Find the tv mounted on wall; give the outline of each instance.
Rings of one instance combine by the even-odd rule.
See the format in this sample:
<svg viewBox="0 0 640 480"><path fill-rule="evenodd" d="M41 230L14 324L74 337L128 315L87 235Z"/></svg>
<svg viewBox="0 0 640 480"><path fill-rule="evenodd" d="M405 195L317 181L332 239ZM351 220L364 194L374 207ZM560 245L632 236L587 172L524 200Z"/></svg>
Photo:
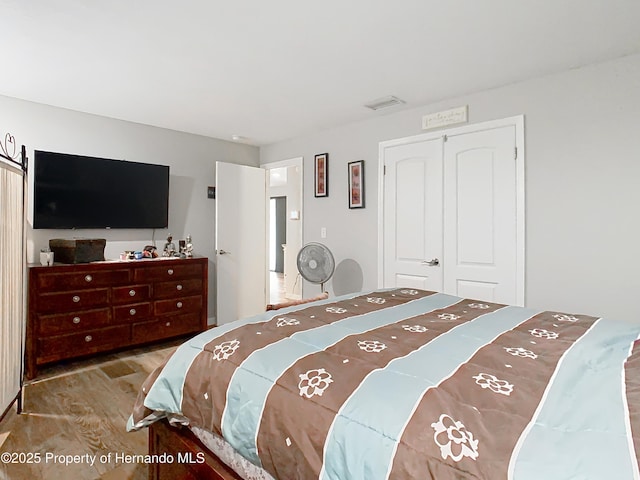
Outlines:
<svg viewBox="0 0 640 480"><path fill-rule="evenodd" d="M169 170L167 166L35 150L34 155L34 196L33 229L130 228L166 228L168 224Z"/></svg>

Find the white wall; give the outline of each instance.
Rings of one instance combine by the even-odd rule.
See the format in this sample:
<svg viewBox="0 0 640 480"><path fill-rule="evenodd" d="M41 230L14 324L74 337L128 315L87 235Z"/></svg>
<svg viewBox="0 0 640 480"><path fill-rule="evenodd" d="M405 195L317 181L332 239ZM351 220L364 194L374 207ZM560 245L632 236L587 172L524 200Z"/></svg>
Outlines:
<svg viewBox="0 0 640 480"><path fill-rule="evenodd" d="M260 148L260 164L297 156L304 156L304 236L305 242L322 241L332 249L337 261L349 266L334 276L333 287L338 282L351 288L373 289L377 287L377 163L379 141L421 134L421 115L469 104L469 122L473 123L524 114L526 151L526 305L530 307L606 316L640 323L640 303L635 300L640 290L640 278L635 270L640 264L637 257L640 232L640 54L465 96L405 111L372 113L372 119ZM366 209L349 211L347 204L347 162L365 159ZM329 198L313 198L313 155L329 151ZM320 239L320 227L327 227L327 239ZM315 287L305 286L305 296L311 295ZM381 92L401 96L403 92Z"/></svg>
<svg viewBox="0 0 640 480"><path fill-rule="evenodd" d="M72 111L0 96L0 110L2 114L0 134L11 133L19 145L26 145L28 158L33 161L33 150L43 150L166 165L170 166L169 228L155 230L155 243L161 250L168 234L172 232L175 242L190 233L193 240L195 255L209 257L209 318L215 317L215 246L214 242L215 200L207 198L207 186L215 184L215 161L259 166L259 152L256 147ZM146 229L107 230L103 229L79 230L35 230L31 228L32 208L28 207L30 218L28 230L28 262L37 262L39 250L47 246L49 238L69 238L78 237L106 239L105 258L116 259L123 250L140 250L154 241L154 231ZM29 175L29 205L33 197L33 177Z"/></svg>

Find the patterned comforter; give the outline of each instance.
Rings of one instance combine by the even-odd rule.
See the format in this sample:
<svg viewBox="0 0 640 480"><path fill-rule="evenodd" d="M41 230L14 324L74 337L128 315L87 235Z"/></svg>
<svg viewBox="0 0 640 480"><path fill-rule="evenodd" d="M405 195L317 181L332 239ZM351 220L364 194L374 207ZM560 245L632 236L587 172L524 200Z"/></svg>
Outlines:
<svg viewBox="0 0 640 480"><path fill-rule="evenodd" d="M139 429L160 418L204 428L221 436L243 456L280 479L508 479L639 479L637 458L640 450L640 357L639 326L581 315L543 311L470 300L432 292L410 289L394 289L347 296L263 314L209 330L185 343L143 383L127 428Z"/></svg>

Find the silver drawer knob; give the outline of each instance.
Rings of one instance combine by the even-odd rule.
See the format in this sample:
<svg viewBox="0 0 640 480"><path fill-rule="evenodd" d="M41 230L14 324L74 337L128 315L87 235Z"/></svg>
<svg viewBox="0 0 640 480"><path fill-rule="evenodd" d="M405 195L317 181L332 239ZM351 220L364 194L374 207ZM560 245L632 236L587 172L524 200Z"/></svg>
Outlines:
<svg viewBox="0 0 640 480"><path fill-rule="evenodd" d="M74 317L72 321L73 321L74 324L79 324L81 320L80 317L76 317L78 316Z"/></svg>
<svg viewBox="0 0 640 480"><path fill-rule="evenodd" d="M174 274L174 270L172 269L168 269L167 273L169 274L167 275L172 275Z"/></svg>
<svg viewBox="0 0 640 480"><path fill-rule="evenodd" d="M136 291L132 289L132 290L129 291L129 295L132 297L136 295Z"/></svg>
<svg viewBox="0 0 640 480"><path fill-rule="evenodd" d="M178 284L176 287L177 290L180 291L184 288L183 287L181 284Z"/></svg>
<svg viewBox="0 0 640 480"><path fill-rule="evenodd" d="M87 282L91 282L92 280L92 276L90 275L86 275L85 277L85 281Z"/></svg>
<svg viewBox="0 0 640 480"><path fill-rule="evenodd" d="M178 307L176 308L181 308L183 307L183 303L181 302L177 302L176 306Z"/></svg>
<svg viewBox="0 0 640 480"><path fill-rule="evenodd" d="M166 326L169 327L171 324L171 322L166 322Z"/></svg>
<svg viewBox="0 0 640 480"><path fill-rule="evenodd" d="M129 312L131 316L134 316L136 313L136 309L132 308Z"/></svg>
<svg viewBox="0 0 640 480"><path fill-rule="evenodd" d="M87 337L86 335L84 339L85 341L86 342L90 342L92 341L92 337L91 335L87 335Z"/></svg>
<svg viewBox="0 0 640 480"><path fill-rule="evenodd" d="M72 297L72 299L74 303L78 303L80 301L80 297L76 295Z"/></svg>

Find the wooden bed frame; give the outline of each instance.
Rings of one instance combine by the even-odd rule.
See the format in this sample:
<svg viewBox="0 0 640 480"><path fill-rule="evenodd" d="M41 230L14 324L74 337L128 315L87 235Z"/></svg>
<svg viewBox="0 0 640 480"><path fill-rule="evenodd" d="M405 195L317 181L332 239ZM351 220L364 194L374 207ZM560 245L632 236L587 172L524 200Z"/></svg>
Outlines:
<svg viewBox="0 0 640 480"><path fill-rule="evenodd" d="M173 462L157 462L149 463L149 480L203 479L224 480L243 480L236 473L222 462L219 458L206 448L202 442L186 427L171 427L165 419L154 423L148 427L149 431L149 455L158 455L167 454L172 456Z"/></svg>

